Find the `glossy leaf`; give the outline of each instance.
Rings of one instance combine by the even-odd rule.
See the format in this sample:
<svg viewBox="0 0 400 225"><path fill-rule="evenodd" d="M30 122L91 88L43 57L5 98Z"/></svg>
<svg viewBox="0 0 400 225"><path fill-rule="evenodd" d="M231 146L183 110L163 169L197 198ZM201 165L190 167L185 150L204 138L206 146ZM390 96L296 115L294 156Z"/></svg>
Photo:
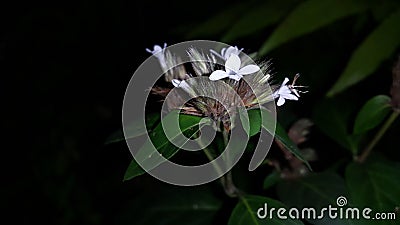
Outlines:
<svg viewBox="0 0 400 225"><path fill-rule="evenodd" d="M379 95L372 98L368 101L366 103L361 109L356 117L353 132L354 134L358 134L363 133L369 130L374 128L381 123L391 110L390 102L391 100L389 96L383 95Z"/></svg>
<svg viewBox="0 0 400 225"><path fill-rule="evenodd" d="M289 41L314 31L320 28L330 24L340 19L362 12L368 8L368 4L362 1L330 0L308 0L298 5L276 29L262 46L259 52L260 55L264 55L273 49Z"/></svg>
<svg viewBox="0 0 400 225"><path fill-rule="evenodd" d="M372 217L374 212L394 212L395 208L399 206L400 202L400 164L380 159L374 161L370 161L363 164L353 163L347 167L345 175L346 181L351 198L350 201L353 206L362 207L367 207L372 209L372 213L369 213ZM384 220L369 220L365 221L361 221L361 224L398 224L398 221Z"/></svg>
<svg viewBox="0 0 400 225"><path fill-rule="evenodd" d="M142 124L142 120L139 119L134 121L126 127L126 136L124 136L123 130L119 130L110 135L105 142L105 144L109 144L117 142L125 141L127 139L138 137L143 135L147 133L146 127L151 130L160 119L160 115L156 113L146 116L145 124L146 122L146 126L145 128Z"/></svg>
<svg viewBox="0 0 400 225"><path fill-rule="evenodd" d="M344 180L337 174L329 172L322 172L324 173L311 174L304 177L292 180L283 180L279 182L276 188L279 198L281 201L290 207L294 207L298 208L313 207L316 211L316 215L320 215L319 210L330 205L334 207L337 206L336 201L339 196L348 196ZM344 224L351 224L346 221L337 219L333 220L327 217L315 220L311 219L309 221L313 224L335 224L339 225Z"/></svg>
<svg viewBox="0 0 400 225"><path fill-rule="evenodd" d="M283 127L279 123L275 121L271 114L265 109L253 109L248 111L249 120L250 124L250 128L249 135L251 136L257 134L260 130L262 126L265 130L272 135L284 145L288 151L289 151L296 157L302 161L311 169L310 165L304 158L298 148L289 137L287 133ZM260 119L263 118L264 120ZM276 125L276 127L273 126Z"/></svg>
<svg viewBox="0 0 400 225"><path fill-rule="evenodd" d="M249 128L248 132L247 132L250 137L255 135L259 133L261 130L262 125L262 121L260 111L259 109L257 109L247 110L249 122ZM244 122L241 116L242 122L243 124ZM244 124L243 127L245 127Z"/></svg>
<svg viewBox="0 0 400 225"><path fill-rule="evenodd" d="M276 200L260 196L254 196L248 195L242 197L239 202L234 209L228 221L228 225L249 225L280 224L299 225L304 224L299 220L284 219L279 219L276 214L270 220L269 213L266 218L262 219L258 218L257 213L258 209L264 207L265 203L267 204L267 210L272 207L277 208L282 208L280 207L286 208L284 204Z"/></svg>
<svg viewBox="0 0 400 225"><path fill-rule="evenodd" d="M334 173L330 172L325 172L323 173L316 173L307 175L307 176L292 180L283 180L278 184L277 188L277 192L280 199L286 204L290 206L295 206L302 207L307 206L324 207L330 204L335 205L337 197L347 195L346 185L343 179L338 175Z"/></svg>
<svg viewBox="0 0 400 225"><path fill-rule="evenodd" d="M328 96L332 96L344 90L369 76L380 66L382 62L391 57L400 45L400 29L398 29L400 22L400 10L398 10L391 15L380 24L361 44L354 52L349 61L344 71L336 82L326 95Z"/></svg>
<svg viewBox="0 0 400 225"><path fill-rule="evenodd" d="M384 1L374 1L375 5L374 3L371 8L371 12L375 20L380 22L386 18L395 11L400 8L400 2L397 0L386 0Z"/></svg>
<svg viewBox="0 0 400 225"><path fill-rule="evenodd" d="M223 37L221 41L228 42L246 36L250 35L280 21L282 17L286 15L298 2L298 0L285 0L281 1L267 1L262 4L258 4L252 9L244 13L240 19L229 29Z"/></svg>
<svg viewBox="0 0 400 225"><path fill-rule="evenodd" d="M274 130L272 130L271 124L273 124L274 123L270 121L272 120L270 113L264 109L263 110L262 108L261 113L263 113L263 117L266 118L262 123L262 127L268 132L272 135L276 135L274 137L282 143L286 148L289 151L297 158L304 162L311 171L311 167L308 162L302 155L296 144L290 139L287 132L283 127L283 126L276 122L276 126Z"/></svg>
<svg viewBox="0 0 400 225"><path fill-rule="evenodd" d="M308 162L303 156L297 146L289 137L286 130L278 123L276 124L275 137L275 138L279 140L286 148L289 151L297 158L304 162L309 169L311 170L311 167Z"/></svg>
<svg viewBox="0 0 400 225"><path fill-rule="evenodd" d="M179 151L179 148L177 147L169 141L165 134L161 123L160 122L150 134L149 133L150 138L145 143L138 151L135 155L144 154L148 154L149 151L155 148L164 158L169 159ZM202 118L200 117L188 115L183 115L176 111L172 111L172 112L162 119L167 123L170 121L175 120L178 115L179 114L179 120L181 132L186 134L188 136L192 135L198 130L198 126ZM124 176L124 180L129 180L137 176L144 174L145 172L139 164L134 160L132 160L126 171ZM155 156L158 154L153 154L154 157L145 157L145 160L141 163L148 163L148 165L160 164L160 159ZM179 137L181 133L178 131L176 131L175 137ZM177 140L172 137L173 142ZM170 136L174 136L173 134L169 134Z"/></svg>

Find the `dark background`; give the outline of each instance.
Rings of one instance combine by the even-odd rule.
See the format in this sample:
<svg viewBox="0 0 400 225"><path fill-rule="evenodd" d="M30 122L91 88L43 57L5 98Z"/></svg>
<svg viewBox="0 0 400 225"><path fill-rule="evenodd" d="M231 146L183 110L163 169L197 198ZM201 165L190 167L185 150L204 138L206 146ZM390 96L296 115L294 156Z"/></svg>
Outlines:
<svg viewBox="0 0 400 225"><path fill-rule="evenodd" d="M129 215L138 216L130 207L135 204L135 199L145 191L157 191L159 187L166 185L146 176L127 182L121 182L131 156L125 144L104 145L105 138L121 126L121 110L124 91L133 72L148 55L145 49L164 42L172 44L189 39L187 34L192 28L235 1L202 1L195 4L187 1L162 2L140 1L105 1L83 0L59 2L16 2L7 7L2 7L2 26L0 40L0 56L3 79L1 83L3 122L4 141L2 150L6 153L3 158L2 211L17 224L30 224L34 221L44 224L112 224ZM306 38L301 38L294 44L289 44L272 53L275 68L285 74L309 73L302 82L310 84L310 97L306 97L302 107L290 105L282 117L288 118L288 124L296 117L310 117L312 113L307 109L322 99L324 94L340 74L350 55L348 49L354 47L375 24L363 26L354 34L357 23L368 24L369 18L364 18L367 22L354 18L349 18ZM352 99L360 106L373 95L382 93L389 94L392 60L385 63L380 69L382 75L372 77L342 97ZM247 37L231 45L239 45L251 51L257 50L270 30L265 30L256 37ZM314 134L313 148L324 147L329 140L322 135ZM336 39L333 34L352 33L351 38ZM321 154L322 159L336 150L334 145ZM388 145L384 150L398 158L399 153L392 153L395 146ZM323 57L326 64L315 64L314 59ZM333 157L341 157L345 152L335 152ZM228 215L221 214L220 218L226 221ZM220 38L200 35L197 38ZM324 161L314 165L317 170Z"/></svg>
<svg viewBox="0 0 400 225"><path fill-rule="evenodd" d="M6 153L2 186L2 211L17 224L30 224L37 222L44 224L109 224L114 222L119 212L126 206L127 202L134 200L141 182L122 183L124 172L131 158L130 152L124 144L109 146L104 145L107 136L121 127L121 112L123 96L130 77L143 60L149 56L145 49L164 42L171 44L184 40L182 34L177 34L179 29L202 20L225 3L199 4L195 7L190 7L186 1L165 2L141 1L102 1L84 0L82 1L43 1L17 2L2 8L2 26L0 40L0 57L3 77L9 79L1 81L1 90L3 102L3 132L7 133L3 150Z"/></svg>

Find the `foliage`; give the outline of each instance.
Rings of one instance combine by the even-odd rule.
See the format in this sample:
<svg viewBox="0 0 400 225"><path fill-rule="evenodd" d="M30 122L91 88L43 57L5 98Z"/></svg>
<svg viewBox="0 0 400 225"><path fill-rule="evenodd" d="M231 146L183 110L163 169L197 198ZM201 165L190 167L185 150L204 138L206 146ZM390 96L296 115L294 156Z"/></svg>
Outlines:
<svg viewBox="0 0 400 225"><path fill-rule="evenodd" d="M278 111L278 121L275 132L276 144L271 150L273 152L256 173L264 178L264 191L261 182L248 178L249 173L241 172L245 177L235 174L236 170L247 170L246 166L239 163L233 174L233 180L239 183L246 181L260 188L244 186L243 191L249 194L240 194L237 201L228 200L220 195L208 208L207 204L203 204L208 216L197 221L190 216L182 215L188 224L210 224L210 218L215 217L214 224L283 224L278 220L261 220L256 217L256 210L265 203L275 206L320 208L330 204L335 206L338 196L345 196L352 207L370 207L375 212L393 212L400 203L400 179L399 154L392 134L398 113L391 108L389 93L390 80L382 77L390 77L390 62L395 60L400 44L400 2L391 0L377 1L358 0L340 1L327 0L287 1L270 0L236 3L210 17L204 22L184 32L188 38L199 38L217 39L256 49L258 56L273 57L279 71L284 63L283 73L292 73L298 65L311 90L302 97L305 102L293 102L290 107ZM192 200L190 192L186 203L179 198L179 194L171 194L170 204L154 199L152 204L157 205L156 211L171 212L158 220L151 216L141 218L137 224L177 224L175 214L179 214L186 210L188 204L202 204L212 193L205 192L204 198ZM147 131L162 134L152 140L158 151L169 158L179 155L179 148L170 144L162 133L158 118L149 116ZM315 125L307 142L303 144L305 138L292 136L299 128L287 126L305 116L310 117ZM249 137L257 137L262 129L272 133L268 123L262 124L260 118L263 110L249 110L250 124ZM193 116L180 116L181 129L190 136L196 133L201 119ZM373 221L325 220L285 221L289 224L372 224ZM135 178L145 173L133 160L127 170L124 180ZM318 158L307 157L305 144ZM108 143L121 140L121 133L113 136ZM139 136L146 128L131 129ZM399 221L378 221L382 224L395 224ZM229 212L230 218L223 217L223 222L217 220ZM217 185L206 187L213 190L221 188ZM220 204L224 200L228 206ZM149 147L145 143L141 148ZM250 146L247 153L253 150Z"/></svg>

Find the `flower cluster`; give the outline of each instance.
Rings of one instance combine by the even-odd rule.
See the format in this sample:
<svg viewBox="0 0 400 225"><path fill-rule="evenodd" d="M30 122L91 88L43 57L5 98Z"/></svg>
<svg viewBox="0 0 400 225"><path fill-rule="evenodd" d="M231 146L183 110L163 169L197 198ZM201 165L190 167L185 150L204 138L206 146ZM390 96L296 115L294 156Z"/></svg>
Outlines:
<svg viewBox="0 0 400 225"><path fill-rule="evenodd" d="M258 65L252 64L253 61L247 56L241 54L243 50L236 47L223 48L219 53L211 48L210 54L205 54L193 48L187 50L191 63L191 71L184 66L179 58L172 55L166 48L166 44L162 47L158 45L153 46L153 50L145 49L157 58L165 74L165 80L171 83L173 87L177 87L192 98L189 102L184 103L184 107L179 107L181 102L182 96L175 94L172 99L166 102L171 110L179 108L183 113L200 116L205 116L223 124L226 129L230 129L231 122L228 114L236 109L239 105L243 104L245 108L250 108L256 105L271 102L278 98L277 105L282 106L286 100L298 100L300 96L298 88L304 86L295 86L295 82L299 75L296 75L292 84L288 84L289 80L286 77L281 85L270 85L270 64L265 62ZM159 87L155 87L151 89L154 94L166 96L172 88ZM218 101L207 97L209 93L222 97ZM202 77L205 76L209 79L188 79L194 77ZM236 94L229 94L228 88L235 90ZM222 59L222 66L216 62ZM220 85L222 80L226 85ZM242 78L246 75L246 79Z"/></svg>

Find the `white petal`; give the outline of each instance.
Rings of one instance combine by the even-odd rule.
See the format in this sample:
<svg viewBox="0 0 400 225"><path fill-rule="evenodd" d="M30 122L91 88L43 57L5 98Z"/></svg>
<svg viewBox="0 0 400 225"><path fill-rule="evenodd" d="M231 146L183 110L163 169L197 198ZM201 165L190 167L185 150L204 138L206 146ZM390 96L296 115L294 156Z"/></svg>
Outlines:
<svg viewBox="0 0 400 225"><path fill-rule="evenodd" d="M179 86L181 82L181 81L177 79L174 79L171 81L172 83L175 87L179 87Z"/></svg>
<svg viewBox="0 0 400 225"><path fill-rule="evenodd" d="M153 55L154 54L158 52L163 50L162 49L161 46L157 45L154 45Z"/></svg>
<svg viewBox="0 0 400 225"><path fill-rule="evenodd" d="M226 71L230 70L236 73L238 72L241 64L241 60L240 60L239 56L232 54L228 59L225 64L225 69Z"/></svg>
<svg viewBox="0 0 400 225"><path fill-rule="evenodd" d="M293 100L298 100L298 97L292 94L286 94L285 95L281 95L279 96L286 98L284 99Z"/></svg>
<svg viewBox="0 0 400 225"><path fill-rule="evenodd" d="M232 54L238 55L236 50L234 46L233 48L232 46L228 48L227 48L225 52L224 54L223 52L223 56L226 58L224 59L228 59L231 55Z"/></svg>
<svg viewBox="0 0 400 225"><path fill-rule="evenodd" d="M231 79L235 79L234 80L238 81L243 77L239 75L229 75L230 80Z"/></svg>
<svg viewBox="0 0 400 225"><path fill-rule="evenodd" d="M289 80L286 76L281 86L285 86L289 81Z"/></svg>
<svg viewBox="0 0 400 225"><path fill-rule="evenodd" d="M152 50L148 49L147 47L146 50L148 53L152 53Z"/></svg>
<svg viewBox="0 0 400 225"><path fill-rule="evenodd" d="M222 48L221 52L221 56L224 57L226 49L227 48ZM228 58L224 58L225 60Z"/></svg>
<svg viewBox="0 0 400 225"><path fill-rule="evenodd" d="M240 69L238 73L238 74L245 75L254 73L260 70L260 67L256 65L250 65L246 66Z"/></svg>
<svg viewBox="0 0 400 225"><path fill-rule="evenodd" d="M215 80L219 80L225 78L229 76L225 71L219 70L217 70L213 72L212 73L209 78L209 79L214 81Z"/></svg>
<svg viewBox="0 0 400 225"><path fill-rule="evenodd" d="M214 50L212 49L210 49L210 52L216 56L224 60L225 60L222 55L221 55Z"/></svg>
<svg viewBox="0 0 400 225"><path fill-rule="evenodd" d="M277 106L281 106L285 103L285 99L281 96L280 96L277 102Z"/></svg>
<svg viewBox="0 0 400 225"><path fill-rule="evenodd" d="M279 95L283 95L290 94L291 93L290 89L286 86L282 86L282 88L281 86L277 92Z"/></svg>
<svg viewBox="0 0 400 225"><path fill-rule="evenodd" d="M236 45L235 47L231 46L232 47L229 47L226 51L223 56L226 58L224 59L228 59L232 54L239 55L240 53L243 49L243 48L239 50Z"/></svg>

